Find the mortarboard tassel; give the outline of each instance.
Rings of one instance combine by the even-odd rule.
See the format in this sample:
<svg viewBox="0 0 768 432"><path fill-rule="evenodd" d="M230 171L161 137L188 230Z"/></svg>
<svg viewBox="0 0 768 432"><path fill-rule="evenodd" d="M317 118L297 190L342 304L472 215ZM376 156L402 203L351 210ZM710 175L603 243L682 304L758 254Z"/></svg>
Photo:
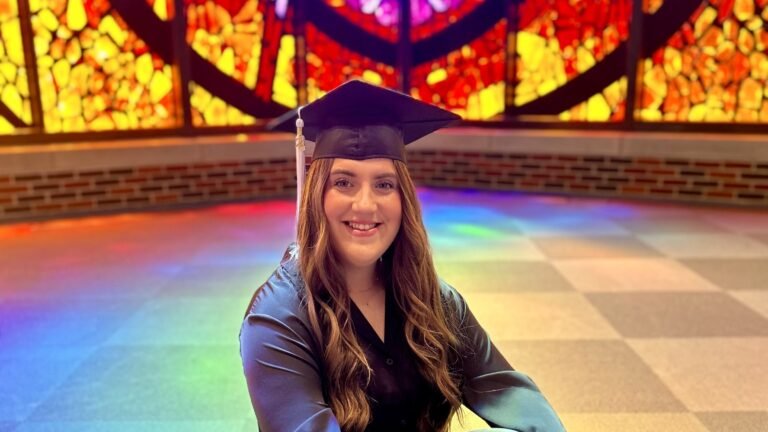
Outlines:
<svg viewBox="0 0 768 432"><path fill-rule="evenodd" d="M305 176L305 138L303 134L304 122L301 116L301 111L302 107L298 107L298 117L295 124L297 133L295 141L296 153L296 170L297 190L296 213L296 229L298 229L298 223L301 203L301 199Z"/></svg>

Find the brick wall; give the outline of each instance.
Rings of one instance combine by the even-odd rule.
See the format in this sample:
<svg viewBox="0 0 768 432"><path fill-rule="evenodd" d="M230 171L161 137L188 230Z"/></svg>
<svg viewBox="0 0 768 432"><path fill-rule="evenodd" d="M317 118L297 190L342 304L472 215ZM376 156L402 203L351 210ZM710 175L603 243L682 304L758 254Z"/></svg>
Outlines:
<svg viewBox="0 0 768 432"><path fill-rule="evenodd" d="M408 162L415 181L425 185L447 187L468 187L484 189L529 191L612 197L646 198L757 206L768 206L768 163L741 161L724 161L673 159L638 157L613 157L609 156L462 152L458 151L411 151L408 157Z"/></svg>
<svg viewBox="0 0 768 432"><path fill-rule="evenodd" d="M463 130L440 131L408 146L408 162L417 184L430 186L540 192L573 195L649 199L768 207L768 141L762 136L621 134L527 131ZM295 197L294 150L291 136L261 134L244 137L177 138L160 141L115 142L37 147L0 148L0 222L96 213L154 209L279 197Z"/></svg>
<svg viewBox="0 0 768 432"><path fill-rule="evenodd" d="M7 175L0 176L0 220L24 219L109 211L116 212L127 210L160 208L191 204L231 201L293 195L295 188L294 161L286 159L265 159L206 163L175 164L76 171L60 171L47 173Z"/></svg>

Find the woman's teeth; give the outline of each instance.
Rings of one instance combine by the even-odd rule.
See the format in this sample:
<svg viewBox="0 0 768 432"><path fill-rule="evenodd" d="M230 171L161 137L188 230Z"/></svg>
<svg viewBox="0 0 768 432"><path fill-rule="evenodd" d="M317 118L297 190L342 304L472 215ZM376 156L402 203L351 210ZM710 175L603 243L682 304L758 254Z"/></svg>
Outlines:
<svg viewBox="0 0 768 432"><path fill-rule="evenodd" d="M362 224L350 222L348 222L348 225L352 228L356 230L365 231L367 231L376 227L378 225L376 224Z"/></svg>

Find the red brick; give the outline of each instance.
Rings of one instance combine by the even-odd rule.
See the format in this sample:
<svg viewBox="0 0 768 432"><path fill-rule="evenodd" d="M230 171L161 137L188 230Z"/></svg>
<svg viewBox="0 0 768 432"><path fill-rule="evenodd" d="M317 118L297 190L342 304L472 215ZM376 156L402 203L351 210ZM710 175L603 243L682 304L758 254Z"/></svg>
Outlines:
<svg viewBox="0 0 768 432"><path fill-rule="evenodd" d="M624 171L625 173L640 174L644 174L648 171L646 169L638 168L625 168Z"/></svg>
<svg viewBox="0 0 768 432"><path fill-rule="evenodd" d="M9 176L0 176L0 184L3 184L10 183L11 179Z"/></svg>
<svg viewBox="0 0 768 432"><path fill-rule="evenodd" d="M639 158L638 160L637 158L637 163L641 165L661 165L662 161L658 159L652 158Z"/></svg>
<svg viewBox="0 0 768 432"><path fill-rule="evenodd" d="M575 183L577 184L572 184L568 185L569 188L573 190L580 190L587 191L591 189L591 186L587 184Z"/></svg>
<svg viewBox="0 0 768 432"><path fill-rule="evenodd" d="M636 194L643 194L647 192L646 188L641 187L631 186L624 186L620 189L624 192Z"/></svg>
<svg viewBox="0 0 768 432"><path fill-rule="evenodd" d="M726 172L722 172L718 171L719 172L713 172L709 174L710 177L719 178L724 178L733 179L737 178L735 173Z"/></svg>
<svg viewBox="0 0 768 432"><path fill-rule="evenodd" d="M164 171L163 167L159 167L155 166L156 167L142 167L137 169L136 171L140 173L160 173Z"/></svg>
<svg viewBox="0 0 768 432"><path fill-rule="evenodd" d="M576 162L580 159L578 157L574 156L559 156L558 155L557 160L562 161L571 161Z"/></svg>
<svg viewBox="0 0 768 432"><path fill-rule="evenodd" d="M163 195L158 195L153 197L153 201L157 203L165 203L178 202L179 198L178 194L165 194Z"/></svg>
<svg viewBox="0 0 768 432"><path fill-rule="evenodd" d="M721 164L718 162L709 162L699 161L694 163L694 166L699 167L720 167Z"/></svg>
<svg viewBox="0 0 768 432"><path fill-rule="evenodd" d="M66 203L66 209L70 209L94 208L94 203L91 201L76 201L74 202Z"/></svg>
<svg viewBox="0 0 768 432"><path fill-rule="evenodd" d="M542 183L535 181L524 180L519 183L523 186L530 187L540 187Z"/></svg>
<svg viewBox="0 0 768 432"><path fill-rule="evenodd" d="M91 182L89 181L75 181L77 182L73 182L65 183L64 187L68 189L81 188L89 186L90 186Z"/></svg>
<svg viewBox="0 0 768 432"><path fill-rule="evenodd" d="M41 204L43 205L38 205L34 206L34 209L38 211L51 211L62 210L64 207L60 204Z"/></svg>
<svg viewBox="0 0 768 432"><path fill-rule="evenodd" d="M754 185L754 188L760 190L768 190L768 184L758 184Z"/></svg>
<svg viewBox="0 0 768 432"><path fill-rule="evenodd" d="M672 194L675 192L671 189L663 188L651 188L649 193L656 194L661 194L665 195Z"/></svg>
<svg viewBox="0 0 768 432"><path fill-rule="evenodd" d="M108 193L111 195L118 195L118 196L122 195L126 195L130 194L134 192L134 188L119 188L117 189L113 189Z"/></svg>
<svg viewBox="0 0 768 432"><path fill-rule="evenodd" d="M650 173L660 175L674 175L676 171L664 169L653 169L655 170L651 170Z"/></svg>
<svg viewBox="0 0 768 432"><path fill-rule="evenodd" d="M531 155L530 159L540 161L545 161L552 160L554 156L550 155Z"/></svg>
<svg viewBox="0 0 768 432"><path fill-rule="evenodd" d="M686 185L687 183L687 181L681 180L664 180L663 183L665 185Z"/></svg>
<svg viewBox="0 0 768 432"><path fill-rule="evenodd" d="M752 164L748 163L740 162L725 162L724 165L727 168L752 168Z"/></svg>
<svg viewBox="0 0 768 432"><path fill-rule="evenodd" d="M0 194L7 194L19 192L23 192L28 190L28 187L24 186L8 186L0 188Z"/></svg>
<svg viewBox="0 0 768 432"><path fill-rule="evenodd" d="M725 191L709 191L705 193L707 194L705 195L712 197L716 197L733 198L734 194L733 192Z"/></svg>
<svg viewBox="0 0 768 432"><path fill-rule="evenodd" d="M738 188L745 189L749 188L749 184L745 183L724 183L723 186L724 187L728 189L736 189Z"/></svg>
<svg viewBox="0 0 768 432"><path fill-rule="evenodd" d="M12 199L9 197L0 197L0 205L10 204L12 203Z"/></svg>

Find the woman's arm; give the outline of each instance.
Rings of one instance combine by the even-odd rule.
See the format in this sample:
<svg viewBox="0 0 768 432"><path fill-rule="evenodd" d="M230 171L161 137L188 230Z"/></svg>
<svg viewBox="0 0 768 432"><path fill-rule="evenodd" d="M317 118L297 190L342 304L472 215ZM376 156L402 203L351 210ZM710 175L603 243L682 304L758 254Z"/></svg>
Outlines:
<svg viewBox="0 0 768 432"><path fill-rule="evenodd" d="M291 280L281 276L279 270L259 291L255 297L252 308L245 318L240 332L241 355L249 392L260 430L264 432L340 432L339 425L323 396L320 367L305 316L295 295L296 289Z"/></svg>
<svg viewBox="0 0 768 432"><path fill-rule="evenodd" d="M448 292L447 297L459 315L465 346L463 353L463 367L464 381L463 394L464 402L469 408L493 427L501 427L524 432L564 432L565 430L555 411L532 380L524 374L514 370L497 349L467 306L463 298L451 287L446 285L443 290Z"/></svg>

